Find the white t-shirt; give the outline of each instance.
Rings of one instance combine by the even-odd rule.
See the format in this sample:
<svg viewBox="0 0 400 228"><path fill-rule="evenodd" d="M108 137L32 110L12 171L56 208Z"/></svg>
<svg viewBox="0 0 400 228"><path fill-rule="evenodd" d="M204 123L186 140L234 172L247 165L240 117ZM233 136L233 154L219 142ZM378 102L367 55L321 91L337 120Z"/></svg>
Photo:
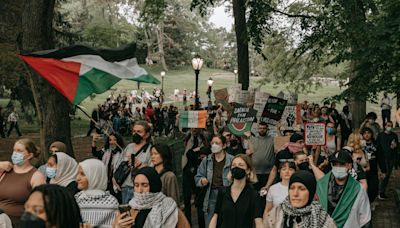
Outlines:
<svg viewBox="0 0 400 228"><path fill-rule="evenodd" d="M283 186L280 181L279 183L272 185L269 190L267 195L266 200L268 202L272 202L273 204L273 206L277 206L281 204L286 198L288 195L288 186Z"/></svg>

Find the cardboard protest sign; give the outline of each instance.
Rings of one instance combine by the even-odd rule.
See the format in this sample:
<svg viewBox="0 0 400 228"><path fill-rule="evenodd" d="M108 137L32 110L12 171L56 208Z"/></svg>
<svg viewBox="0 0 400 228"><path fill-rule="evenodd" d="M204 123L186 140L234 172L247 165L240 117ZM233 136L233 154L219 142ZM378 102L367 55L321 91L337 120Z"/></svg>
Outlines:
<svg viewBox="0 0 400 228"><path fill-rule="evenodd" d="M311 145L322 146L326 144L326 127L325 123L314 123L309 122L305 123L305 144L307 145Z"/></svg>
<svg viewBox="0 0 400 228"><path fill-rule="evenodd" d="M238 98L237 98L239 91L243 90L242 89L242 85L239 83L237 84L236 84L231 87L230 87L229 91L229 95L228 102L230 103L234 102L238 103L240 102L236 102Z"/></svg>
<svg viewBox="0 0 400 228"><path fill-rule="evenodd" d="M215 103L217 104L221 104L224 108L226 110L230 110L233 108L229 105L228 100L229 96L227 88L222 88L224 89L214 90Z"/></svg>
<svg viewBox="0 0 400 228"><path fill-rule="evenodd" d="M278 136L274 137L274 148L275 152L280 152L278 151L282 150L284 144L288 143L289 141L290 143L290 136Z"/></svg>
<svg viewBox="0 0 400 228"><path fill-rule="evenodd" d="M257 112L257 118L259 119L261 116L264 109L264 108L269 96L269 94L264 92L260 92L256 91L255 94L255 99L254 108Z"/></svg>
<svg viewBox="0 0 400 228"><path fill-rule="evenodd" d="M227 125L231 132L236 135L241 136L246 132L251 130L254 119L255 121L257 111L253 109L246 106L240 104L236 104L234 107L231 117Z"/></svg>
<svg viewBox="0 0 400 228"><path fill-rule="evenodd" d="M260 120L261 122L265 122L268 124L272 125L276 125L279 120L280 122L283 113L285 109L287 102L286 100L277 97L271 96L269 96L265 106L262 113Z"/></svg>

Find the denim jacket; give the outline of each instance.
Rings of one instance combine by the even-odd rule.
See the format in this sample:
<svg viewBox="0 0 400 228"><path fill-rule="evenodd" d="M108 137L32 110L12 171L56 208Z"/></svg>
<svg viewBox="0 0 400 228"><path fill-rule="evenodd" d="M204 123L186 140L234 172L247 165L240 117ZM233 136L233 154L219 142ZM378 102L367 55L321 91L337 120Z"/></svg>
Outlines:
<svg viewBox="0 0 400 228"><path fill-rule="evenodd" d="M212 155L214 154L210 154L204 159L202 161L198 168L197 173L195 176L195 180L196 186L201 187L203 187L201 183L201 178L206 177L209 183L207 187L207 191L205 195L203 206L203 211L207 214L211 187L212 183L213 171L213 160ZM223 170L223 186L228 186L231 184L229 180L228 181L227 176L230 170L230 166L232 161L234 157L231 155L225 152L225 164Z"/></svg>

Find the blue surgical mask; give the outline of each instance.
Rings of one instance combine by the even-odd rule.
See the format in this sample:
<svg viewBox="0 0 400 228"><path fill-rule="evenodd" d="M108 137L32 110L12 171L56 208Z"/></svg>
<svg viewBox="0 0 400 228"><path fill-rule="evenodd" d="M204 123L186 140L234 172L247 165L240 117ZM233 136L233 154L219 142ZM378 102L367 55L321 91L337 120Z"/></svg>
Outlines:
<svg viewBox="0 0 400 228"><path fill-rule="evenodd" d="M55 178L57 169L56 168L46 167L46 176L51 179Z"/></svg>
<svg viewBox="0 0 400 228"><path fill-rule="evenodd" d="M22 153L14 151L11 158L12 159L12 163L15 165L22 165L24 162L24 155Z"/></svg>
<svg viewBox="0 0 400 228"><path fill-rule="evenodd" d="M347 177L348 175L348 169L345 167L339 167L333 166L332 168L332 172L335 178L339 179L343 179Z"/></svg>
<svg viewBox="0 0 400 228"><path fill-rule="evenodd" d="M326 130L329 135L333 135L334 133L334 129L330 127L326 128Z"/></svg>

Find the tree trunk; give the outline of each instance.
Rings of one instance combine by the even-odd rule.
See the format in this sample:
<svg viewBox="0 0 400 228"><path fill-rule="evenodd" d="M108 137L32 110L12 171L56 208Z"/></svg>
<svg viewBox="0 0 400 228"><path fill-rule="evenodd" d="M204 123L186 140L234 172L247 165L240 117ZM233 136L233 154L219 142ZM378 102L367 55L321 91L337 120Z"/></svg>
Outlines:
<svg viewBox="0 0 400 228"><path fill-rule="evenodd" d="M354 128L359 128L361 125L366 115L366 100L363 100L358 97L351 97L349 105L349 109L352 114L352 118L353 118L352 122ZM357 66L357 62L353 60L351 63L351 67L350 80L354 79L357 75L356 66Z"/></svg>
<svg viewBox="0 0 400 228"><path fill-rule="evenodd" d="M153 50L152 49L152 40L150 38L150 31L147 29L145 29L144 32L147 48L147 58L150 58Z"/></svg>
<svg viewBox="0 0 400 228"><path fill-rule="evenodd" d="M160 60L164 71L168 71L168 68L165 60L164 45L164 21L162 20L161 19L159 25L158 23L157 32L158 50L159 50Z"/></svg>
<svg viewBox="0 0 400 228"><path fill-rule="evenodd" d="M238 75L239 83L242 83L242 90L247 90L249 86L249 59L248 40L246 20L246 9L245 0L233 0L233 10L235 26L236 39L237 43L237 53Z"/></svg>
<svg viewBox="0 0 400 228"><path fill-rule="evenodd" d="M49 145L54 141L63 141L67 146L67 153L73 156L73 150L71 142L70 123L69 113L71 106L66 98L64 97L45 80L32 70L30 75L31 85L38 113L41 138L41 160L44 161L47 159L47 153ZM22 49L25 51L35 51L54 48L52 21L53 23L54 8L55 0L26 0L24 10L22 16Z"/></svg>

